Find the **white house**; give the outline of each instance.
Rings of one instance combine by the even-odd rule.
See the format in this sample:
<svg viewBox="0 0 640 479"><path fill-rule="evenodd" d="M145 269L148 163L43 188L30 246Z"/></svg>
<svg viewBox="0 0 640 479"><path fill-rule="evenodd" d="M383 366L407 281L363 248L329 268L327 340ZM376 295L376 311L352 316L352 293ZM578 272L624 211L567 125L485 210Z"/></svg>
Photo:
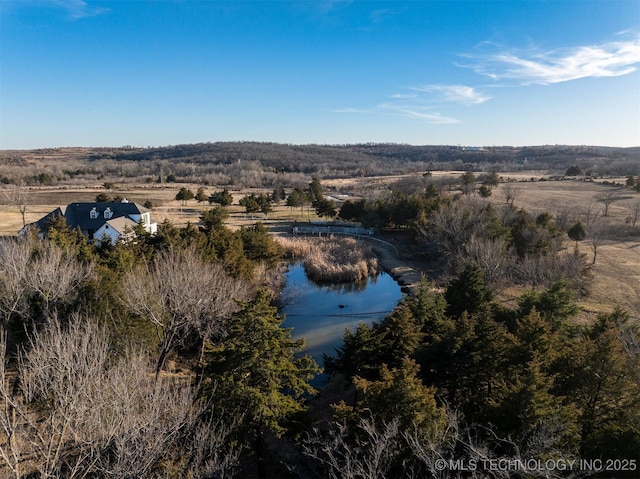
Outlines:
<svg viewBox="0 0 640 479"><path fill-rule="evenodd" d="M63 218L70 229L80 229L83 234L89 238L100 242L105 238L109 238L113 245L120 240L135 237L134 228L140 224L148 233L155 234L157 231L157 224L151 222L150 210L136 203L129 203L126 199L121 202L72 203L64 207L59 207L36 222L30 224L25 227L36 227L44 234L54 219L59 217Z"/></svg>

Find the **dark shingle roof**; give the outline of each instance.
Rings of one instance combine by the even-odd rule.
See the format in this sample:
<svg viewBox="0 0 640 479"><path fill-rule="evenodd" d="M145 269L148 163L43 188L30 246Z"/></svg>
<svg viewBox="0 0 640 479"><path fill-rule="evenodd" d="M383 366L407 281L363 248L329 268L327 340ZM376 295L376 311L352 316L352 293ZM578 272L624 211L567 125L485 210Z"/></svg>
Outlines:
<svg viewBox="0 0 640 479"><path fill-rule="evenodd" d="M139 215L149 210L135 203L108 202L98 203L72 203L66 206L65 219L67 224L70 229L74 229L78 227L84 232L90 230L95 231L110 219L114 219L122 216ZM107 209L111 209L112 215L110 218L105 218L104 213ZM95 208L98 214L96 218L91 218L91 211Z"/></svg>
<svg viewBox="0 0 640 479"><path fill-rule="evenodd" d="M83 233L94 232L108 221L117 218L144 214L150 210L136 203L128 202L92 202L90 203L71 203L66 206L57 208L33 224L38 227L41 231L45 231L56 217L64 217L67 225L70 229L80 228ZM105 218L104 213L108 208L112 213L111 218ZM91 216L91 212L94 208L97 213L93 219Z"/></svg>

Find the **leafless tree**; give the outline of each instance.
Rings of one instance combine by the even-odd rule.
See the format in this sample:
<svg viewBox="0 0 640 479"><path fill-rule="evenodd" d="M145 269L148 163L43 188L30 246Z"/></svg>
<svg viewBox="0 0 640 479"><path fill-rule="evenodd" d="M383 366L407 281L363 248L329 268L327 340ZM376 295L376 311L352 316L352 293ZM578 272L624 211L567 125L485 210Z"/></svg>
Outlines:
<svg viewBox="0 0 640 479"><path fill-rule="evenodd" d="M93 275L93 264L79 262L70 251L65 250L50 242L37 243L30 237L7 239L0 242L0 306L1 322L6 322L14 316L25 318L30 314L29 300L36 300L43 318L51 317L59 306L71 304L77 297L81 284Z"/></svg>
<svg viewBox="0 0 640 479"><path fill-rule="evenodd" d="M105 337L94 324L72 320L68 331L64 331L58 320L52 319L43 330L35 332L32 338L29 352L19 356L17 371L19 390L10 382L4 368L0 394L3 404L3 410L0 418L1 430L6 438L0 449L0 454L5 459L10 458L9 468L17 479L28 472L36 471L43 477L58 477L61 473L70 478L78 477L77 472L86 461L90 462L94 452L90 428L85 427L85 422L98 408L92 402L93 393L100 385L106 363L109 344ZM2 349L2 365L6 367L6 341Z"/></svg>
<svg viewBox="0 0 640 479"><path fill-rule="evenodd" d="M604 206L604 211L603 215L606 217L608 216L609 208L612 203L619 200L620 196L616 190L610 190L599 193L595 197L596 201L602 203Z"/></svg>
<svg viewBox="0 0 640 479"><path fill-rule="evenodd" d="M640 199L635 200L630 207L631 213L628 220L628 224L630 225L633 230L634 228L635 230L638 219L640 216Z"/></svg>
<svg viewBox="0 0 640 479"><path fill-rule="evenodd" d="M6 342L2 342L0 369L0 458L0 475L18 478L38 472L38 477L63 477L71 479L85 477L153 478L160 469L166 472L166 477L187 477L189 472L210 471L224 477L235 468L238 456L237 449L226 447L231 423L221 416L203 421L204 405L198 404L189 376L180 379L162 378L154 380L153 369L144 354L130 352L115 361L110 356L109 337L96 323L74 316L65 328L54 318L32 336L29 350L20 355L17 362L18 382L6 371Z"/></svg>
<svg viewBox="0 0 640 479"><path fill-rule="evenodd" d="M29 206L29 198L26 189L24 185L20 183L12 186L12 187L4 191L4 197L6 204L16 207L20 213L22 218L23 226L24 228L26 225L26 212Z"/></svg>
<svg viewBox="0 0 640 479"><path fill-rule="evenodd" d="M455 203L450 206L441 208L434 212L426 224L417 224L418 233L426 240L435 244L445 256L455 257L464 246L478 231L482 222L478 213L466 205L459 203Z"/></svg>
<svg viewBox="0 0 640 479"><path fill-rule="evenodd" d="M26 280L33 244L26 238L22 239L8 238L0 241L0 312L1 316L0 323L6 323L14 315L25 316L27 309L25 290L27 289Z"/></svg>
<svg viewBox="0 0 640 479"><path fill-rule="evenodd" d="M565 205L557 208L554 217L556 225L560 228L561 231L565 232L575 223L575 219L576 215L572 208Z"/></svg>
<svg viewBox="0 0 640 479"><path fill-rule="evenodd" d="M477 236L473 236L465 243L463 252L456 260L456 270L461 270L472 264L476 264L483 272L486 283L494 292L500 291L509 281L512 275L514 264L516 260L514 255L509 249L507 242L503 238L491 239Z"/></svg>
<svg viewBox="0 0 640 479"><path fill-rule="evenodd" d="M29 264L25 278L27 290L36 297L40 304L44 318L50 317L61 304L70 304L76 296L82 283L93 275L93 265L79 262L71 251L64 250L51 242L43 242L38 248Z"/></svg>
<svg viewBox="0 0 640 479"><path fill-rule="evenodd" d="M502 187L504 191L505 199L506 203L512 206L518 197L520 192L520 190L515 184L506 182Z"/></svg>
<svg viewBox="0 0 640 479"><path fill-rule="evenodd" d="M417 432L404 434L404 438L409 445L415 457L423 466L429 476L438 479L448 479L464 472L464 477L483 479L487 478L504 479L522 477L523 473L528 477L542 477L551 479L583 476L583 471L570 472L552 468L538 468L538 458L559 457L570 459L571 455L561 449L561 438L562 424L552 418L539 425L536 430L530 433L526 453L512 439L498 437L491 428L485 427L481 428L468 426L463 423L461 415L454 410L447 409L447 425L431 437L426 439ZM513 467L495 467L498 461ZM496 454L496 450L502 451L500 455Z"/></svg>
<svg viewBox="0 0 640 479"><path fill-rule="evenodd" d="M133 312L148 319L155 326L160 343L156 368L156 378L162 369L168 354L177 347L185 345L187 339L196 335L200 344L214 337L224 335L225 329L224 319L238 309L238 300L248 300L251 290L250 285L232 277L225 272L222 266L205 262L190 248L185 251L170 251L158 256L149 267L132 271L125 277L121 299Z"/></svg>
<svg viewBox="0 0 640 479"><path fill-rule="evenodd" d="M600 212L591 201L590 201L583 210L579 214L581 220L588 230L594 223L599 222L601 217Z"/></svg>
<svg viewBox="0 0 640 479"><path fill-rule="evenodd" d="M395 420L381 427L377 426L372 418L362 418L359 423L355 435L355 445L352 441L353 437L345 424L338 424L332 427L327 433L323 434L316 430L303 446L305 455L322 464L331 479L376 479L385 477L393 459L396 455L401 437L399 431L399 422Z"/></svg>
<svg viewBox="0 0 640 479"><path fill-rule="evenodd" d="M597 259L597 254L601 245L608 239L609 235L609 224L603 221L599 221L591 224L587 231L587 241L593 253L592 264L595 264Z"/></svg>

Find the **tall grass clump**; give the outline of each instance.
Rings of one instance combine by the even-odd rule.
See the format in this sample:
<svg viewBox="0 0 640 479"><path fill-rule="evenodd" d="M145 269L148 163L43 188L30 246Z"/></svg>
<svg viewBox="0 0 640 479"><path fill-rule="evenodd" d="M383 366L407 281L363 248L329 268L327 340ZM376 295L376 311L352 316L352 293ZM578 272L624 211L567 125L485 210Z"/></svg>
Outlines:
<svg viewBox="0 0 640 479"><path fill-rule="evenodd" d="M301 237L291 238L279 237L277 240L284 250L289 258L301 262L309 279L318 282L357 282L366 280L370 275L376 274L379 270L377 258L369 245L351 238L305 238Z"/></svg>

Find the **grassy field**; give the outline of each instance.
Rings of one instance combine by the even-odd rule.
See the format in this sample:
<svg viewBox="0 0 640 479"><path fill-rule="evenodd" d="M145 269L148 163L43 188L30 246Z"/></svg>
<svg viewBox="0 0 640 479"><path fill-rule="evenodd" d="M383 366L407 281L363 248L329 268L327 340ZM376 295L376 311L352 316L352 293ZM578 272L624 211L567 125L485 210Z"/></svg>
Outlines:
<svg viewBox="0 0 640 479"><path fill-rule="evenodd" d="M590 267L593 278L590 295L582 299L580 304L586 319L599 312L610 311L616 304L630 312L633 317L640 319L640 237L632 234L624 222L632 213L635 202L640 201L640 194L606 185L576 180L566 181L540 181L545 175L528 172L520 174L502 174L504 180L514 181L509 183L502 183L494 189L490 201L497 205L506 203L505 194L509 185L517 190L514 204L534 214L546 211L557 217L564 215L567 221L572 221L589 208L602 216L603 205L595 199L603 191L616 191L621 198L610 205L607 219L616 230L615 239L607 239L599 246L597 262ZM184 206L174 198L180 187L185 186L195 192L199 185L176 184L169 185L124 183L107 192L101 185L78 188L70 186L60 187L31 187L26 189L27 207L25 218L27 223L35 221L58 206L77 201L93 201L98 193L119 195L138 203L153 202L152 219L157 222L168 220L176 226L197 222L202 211L210 207L207 203L198 204L194 199ZM250 191L233 191L234 205L229 207L230 217L226 224L232 228L254 224L258 219L274 230L289 231L290 222L317 219L313 211L291 209L283 205L277 206L266 218L264 214L246 215L243 207L237 205L239 199ZM322 182L326 187L337 193L383 190L391 183L398 181L401 177L386 177L343 179ZM4 188L0 193L4 198L4 205L0 207L0 235L15 235L22 226L22 218L16 206L8 205L9 188ZM586 240L578 246L590 261L593 254ZM207 195L220 189L208 186L205 190ZM455 177L461 172L436 173ZM607 180L623 183L625 178ZM567 248L573 248L573 243L567 240ZM250 190L254 193L267 192L260 190ZM478 197L470 201L484 201Z"/></svg>

